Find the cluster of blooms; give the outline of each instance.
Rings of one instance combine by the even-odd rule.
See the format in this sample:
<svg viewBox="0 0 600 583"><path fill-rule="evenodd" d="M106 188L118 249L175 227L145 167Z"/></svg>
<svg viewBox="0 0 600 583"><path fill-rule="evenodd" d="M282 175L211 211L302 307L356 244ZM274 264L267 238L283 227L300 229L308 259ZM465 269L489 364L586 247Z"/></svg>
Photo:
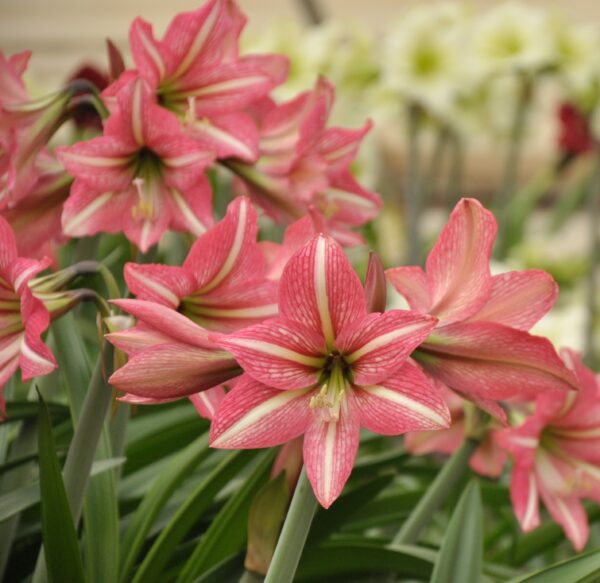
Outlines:
<svg viewBox="0 0 600 583"><path fill-rule="evenodd" d="M123 401L145 405L189 397L201 415L211 419L211 445L220 448L273 447L303 436L303 459L316 496L328 508L342 492L358 452L360 427L388 436L418 431L460 432L461 398L490 413L496 424L476 456L475 467L497 476L503 464L497 449L503 447L515 457L512 487L515 509L525 529L537 525L537 492L578 548L585 539L580 498L595 496L599 461L578 440L599 431L593 412L599 383L572 353L561 359L549 341L528 331L552 307L557 295L556 283L544 272L533 270L491 276L489 264L497 226L493 215L474 199L460 200L427 260L426 267L381 268L373 259L364 287L341 247L360 240L352 229L375 217L381 200L354 180L349 167L370 124L355 130L326 127L334 97L332 84L320 78L314 89L279 105L268 95L285 77L285 61L278 56L239 56L238 39L245 20L232 1L209 0L201 9L175 17L162 40L156 40L149 24L137 18L129 36L136 69L126 70L101 93L109 113L100 136L49 152L43 148L56 128L70 114L82 88L77 86L30 105L21 80L26 60L21 55L0 61L0 77L11 80L15 90L0 93L0 136L8 145L2 152L3 203L18 238L4 219L0 219L0 339L0 384L20 367L25 380L54 370L54 357L39 338L51 321L84 296L85 290L63 291L78 271L72 267L45 277L34 278L50 261L18 258L17 246L27 247L34 220L45 225L44 240L122 232L143 252L156 244L167 229L185 232L196 237L182 266L128 263L124 277L133 298L113 300L113 305L136 318L135 326L106 335L129 360L109 378ZM210 186L204 172L216 163L232 171L237 194L223 219L213 224ZM254 203L269 217L289 223L282 244L258 242L258 215ZM408 301L410 310L386 310L385 277ZM521 427L500 429L517 413L527 412L528 401L538 398L536 412ZM62 165L50 187L42 167L55 153ZM415 452L436 449L436 445L426 447L411 435L406 444ZM37 212L20 232L20 213ZM459 442L446 439L446 448Z"/></svg>

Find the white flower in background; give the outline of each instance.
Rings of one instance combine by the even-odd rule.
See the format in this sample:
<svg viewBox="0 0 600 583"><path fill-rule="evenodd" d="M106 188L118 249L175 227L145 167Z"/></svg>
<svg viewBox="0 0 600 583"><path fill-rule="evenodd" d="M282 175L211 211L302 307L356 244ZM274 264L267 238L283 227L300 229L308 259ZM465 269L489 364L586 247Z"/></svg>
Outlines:
<svg viewBox="0 0 600 583"><path fill-rule="evenodd" d="M500 4L482 14L474 23L472 45L473 65L483 78L498 74L518 72L537 72L552 63L552 51L546 21L546 12L525 4L509 2Z"/></svg>
<svg viewBox="0 0 600 583"><path fill-rule="evenodd" d="M589 98L595 99L600 73L600 30L596 23L576 24L561 18L553 17L548 20L548 30L558 74L571 98L579 102L583 101L582 105L589 106Z"/></svg>
<svg viewBox="0 0 600 583"><path fill-rule="evenodd" d="M587 322L587 312L585 304L579 294L573 294L567 301L556 306L534 326L530 333L547 337L555 346L563 348L569 348L583 353L585 349L585 333Z"/></svg>
<svg viewBox="0 0 600 583"><path fill-rule="evenodd" d="M466 14L463 8L456 4L436 4L434 8L430 6L421 6L409 11L398 25L389 31L386 41L383 69L383 80L386 85L409 100L419 103L436 115L447 117L455 106L458 96L467 89L466 83L469 73L464 61L464 29L467 23Z"/></svg>

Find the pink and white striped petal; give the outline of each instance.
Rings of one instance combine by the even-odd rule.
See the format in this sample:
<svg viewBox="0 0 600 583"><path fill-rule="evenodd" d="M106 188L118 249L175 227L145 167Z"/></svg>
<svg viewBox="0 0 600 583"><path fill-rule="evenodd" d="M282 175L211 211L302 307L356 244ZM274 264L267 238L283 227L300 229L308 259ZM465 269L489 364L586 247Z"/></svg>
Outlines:
<svg viewBox="0 0 600 583"><path fill-rule="evenodd" d="M302 434L311 420L312 414L309 404L313 392L309 389L303 389L284 391L268 387L253 379L245 374L222 401L211 425L210 441L211 447L230 449L241 449L270 447L284 443Z"/></svg>
<svg viewBox="0 0 600 583"><path fill-rule="evenodd" d="M576 496L565 497L557 496L543 488L540 494L545 505L553 519L562 526L566 536L571 542L577 552L581 552L584 548L589 536L589 527L587 514L580 500Z"/></svg>
<svg viewBox="0 0 600 583"><path fill-rule="evenodd" d="M362 318L357 318L343 328L335 341L335 346L344 357L345 362L350 365L354 378L354 383L358 385L376 384L395 374L415 348L425 340L435 327L437 319L430 316L402 310L393 310L385 313L371 313Z"/></svg>
<svg viewBox="0 0 600 583"><path fill-rule="evenodd" d="M118 390L145 398L160 399L169 399L185 397L216 386L240 374L240 369L231 355L223 351L205 349L180 343L155 345L133 356L126 365L116 371L109 379L110 384Z"/></svg>
<svg viewBox="0 0 600 583"><path fill-rule="evenodd" d="M129 289L138 299L158 303L176 309L179 305L181 298L193 291L195 286L195 280L181 267L153 264L144 264L126 263L124 270L124 277Z"/></svg>
<svg viewBox="0 0 600 583"><path fill-rule="evenodd" d="M166 344L172 342L172 338L142 323L138 323L137 325L129 329L105 334L105 338L109 341L117 348L129 356L133 356L146 349L161 344Z"/></svg>
<svg viewBox="0 0 600 583"><path fill-rule="evenodd" d="M414 364L407 362L391 377L376 385L354 387L355 400L360 416L360 425L373 432L384 435L398 435L410 431L441 429L450 427L450 412L441 394Z"/></svg>
<svg viewBox="0 0 600 583"><path fill-rule="evenodd" d="M7 273L9 267L17 257L17 250L15 236L13 231L6 219L0 216L0 271Z"/></svg>
<svg viewBox="0 0 600 583"><path fill-rule="evenodd" d="M192 403L201 417L211 420L213 420L220 405L226 394L223 386L218 386L189 396L189 398Z"/></svg>
<svg viewBox="0 0 600 583"><path fill-rule="evenodd" d="M177 231L190 233L196 237L202 236L213 225L212 206L212 192L207 177L203 175L196 180L194 185L185 189L181 189L171 186L164 190L169 198L170 216L170 228Z"/></svg>
<svg viewBox="0 0 600 583"><path fill-rule="evenodd" d="M526 270L510 272L492 277L492 285L490 297L481 310L472 316L468 321L488 321L503 324L521 330L527 331L551 309L555 302L558 295L558 286L549 274L540 270Z"/></svg>
<svg viewBox="0 0 600 583"><path fill-rule="evenodd" d="M313 330L320 330L329 349L333 348L335 339L345 326L351 322L366 315L367 311L365 294L359 279L339 244L330 237L323 235L318 235L309 241L290 258L283 272L280 282L280 312L283 316L293 320Z"/></svg>
<svg viewBox="0 0 600 583"><path fill-rule="evenodd" d="M140 17L136 17L132 23L129 34L129 40L131 48L131 52L137 68L141 75L150 82L152 86L158 86L165 77L167 70L167 64L172 61L169 48L162 43L154 38L153 30L151 25Z"/></svg>
<svg viewBox="0 0 600 583"><path fill-rule="evenodd" d="M401 294L408 303L411 309L421 313L428 313L430 308L430 303L427 284L427 276L421 267L417 266L408 266L406 267L399 267L386 270L386 278L390 282L397 292Z"/></svg>
<svg viewBox="0 0 600 583"><path fill-rule="evenodd" d="M303 388L313 386L318 382L325 362L325 347L323 339L318 333L291 320L283 318L275 318L263 324L259 324L245 328L231 335L215 334L211 335L217 344L233 353L244 370L255 379L270 386L285 390Z"/></svg>
<svg viewBox="0 0 600 583"><path fill-rule="evenodd" d="M479 311L489 298L492 284L489 264L497 227L494 216L475 199L462 199L456 206L427 259L426 269L431 307L430 313L439 318L443 325L464 320Z"/></svg>
<svg viewBox="0 0 600 583"><path fill-rule="evenodd" d="M318 414L314 414L305 434L303 450L307 474L319 503L325 508L329 508L334 501L339 497L351 473L359 446L360 428L359 413L351 393L347 392L341 406L340 418L336 421L325 421Z"/></svg>
<svg viewBox="0 0 600 583"><path fill-rule="evenodd" d="M208 338L208 331L202 328L184 316L169 307L149 301L130 299L122 299L111 301L120 308L159 332L177 341L203 348L211 348L215 345Z"/></svg>
<svg viewBox="0 0 600 583"><path fill-rule="evenodd" d="M528 532L538 527L540 523L539 510L539 489L537 479L532 468L515 464L512 469L511 475L510 490L511 501L516 515L523 531Z"/></svg>

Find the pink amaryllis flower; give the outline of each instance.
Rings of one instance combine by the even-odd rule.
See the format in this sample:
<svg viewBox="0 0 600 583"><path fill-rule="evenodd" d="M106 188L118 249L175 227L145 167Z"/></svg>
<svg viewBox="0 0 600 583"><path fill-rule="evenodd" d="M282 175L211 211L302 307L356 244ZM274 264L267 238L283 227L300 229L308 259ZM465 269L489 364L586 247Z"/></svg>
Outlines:
<svg viewBox="0 0 600 583"><path fill-rule="evenodd" d="M588 498L600 504L600 381L597 376L583 365L580 356L574 352L565 350L561 354L570 367L575 371L580 387L579 391L566 393L555 391L542 393L537 398L535 412L518 427L504 430L498 436L499 443L511 454L514 464L512 469L510 490L513 508L523 530L530 531L540 525L539 502L540 498L552 516L561 526L577 551L582 550L588 538L588 519L580 500Z"/></svg>
<svg viewBox="0 0 600 583"><path fill-rule="evenodd" d="M210 417L221 396L222 389L213 392L207 391L241 374L239 366L231 354L216 346L208 337L208 331L194 323L186 317L165 305L143 300L124 299L112 301L117 306L135 317L138 323L132 328L107 334L106 339L129 356L129 361L110 376L109 382L116 389L125 393L125 401L143 404L166 402L208 392L208 399L199 398L210 413L204 416Z"/></svg>
<svg viewBox="0 0 600 583"><path fill-rule="evenodd" d="M239 197L229 205L225 218L196 240L182 266L144 265L129 263L125 266L125 279L130 290L140 299L156 302L177 310L197 323L210 330L231 331L263 320L277 314L277 283L267 279L267 266L265 258L257 240L257 215L248 198Z"/></svg>
<svg viewBox="0 0 600 583"><path fill-rule="evenodd" d="M502 418L502 411L494 402L499 399L531 397L542 391L577 388L576 380L560 359L548 339L532 335L527 332L552 306L557 296L557 285L548 274L539 270L518 271L492 276L489 267L491 252L497 229L495 218L476 199L462 199L457 205L427 259L425 271L418 267L402 267L389 269L386 274L390 282L406 299L413 310L435 316L439 321L435 330L413 355L430 374L454 390Z"/></svg>
<svg viewBox="0 0 600 583"><path fill-rule="evenodd" d="M437 431L409 432L405 436L405 448L412 455L422 455L434 453L452 454L459 448L465 439L466 422L465 413L466 402L453 392L440 383L440 389L449 408L453 420L450 428ZM492 478L496 478L501 475L506 461L507 454L496 442L497 428L489 430L470 460L470 467L478 474Z"/></svg>
<svg viewBox="0 0 600 583"><path fill-rule="evenodd" d="M237 188L251 196L276 219L296 219L304 215L310 206L321 213L328 226L328 231L343 243L356 243L356 237L350 229L362 225L376 216L381 207L380 197L359 184L351 174L350 168L363 138L372 125L369 121L360 129L327 128L326 124L334 101L334 87L321 77L313 90L303 93L291 101L278 105L266 98L253 110L259 126L260 136L260 157L253 166L237 161L227 161L226 165L241 178Z"/></svg>
<svg viewBox="0 0 600 583"><path fill-rule="evenodd" d="M45 375L53 371L57 366L51 351L41 340L41 334L49 327L50 315L43 303L33 295L29 287L30 280L38 273L48 267L50 259L39 261L18 256L15 238L10 225L0 216L0 387L20 368L23 380ZM0 394L0 418L4 417L5 412L3 399Z"/></svg>
<svg viewBox="0 0 600 583"><path fill-rule="evenodd" d="M130 45L136 68L135 74L141 75L153 89L160 105L176 114L190 135L219 158L232 157L251 161L256 158L258 136L255 123L249 115L243 111L246 106L267 94L285 79L287 72L287 58L276 55L239 56L238 38L245 24L245 18L232 0L210 0L197 10L178 14L170 24L162 40L155 40L151 25L140 18L133 22L130 32ZM127 70L120 79L103 93L109 98L119 91L122 83L133 73Z"/></svg>
<svg viewBox="0 0 600 583"><path fill-rule="evenodd" d="M385 313L367 313L365 294L359 279L338 244L328 236L320 235L313 238L295 253L287 264L280 281L279 316L264 323L248 327L230 335L213 334L215 341L233 353L246 373L222 401L211 427L212 447L236 449L275 446L304 434L304 462L316 496L324 507L329 507L339 495L350 474L358 447L360 426L384 435L395 435L410 430L448 427L449 412L442 398L408 357L412 351L433 329L436 319L429 316L398 310Z"/></svg>
<svg viewBox="0 0 600 583"><path fill-rule="evenodd" d="M211 190L203 171L213 158L196 142L184 134L176 117L156 104L145 81L137 76L122 87L118 95L118 107L106 122L103 136L57 150L57 155L66 168L75 178L70 197L65 205L62 219L64 232L70 236L84 236L102 232L122 232L143 251L156 243L167 229L190 232L195 235L201 235L211 222Z"/></svg>

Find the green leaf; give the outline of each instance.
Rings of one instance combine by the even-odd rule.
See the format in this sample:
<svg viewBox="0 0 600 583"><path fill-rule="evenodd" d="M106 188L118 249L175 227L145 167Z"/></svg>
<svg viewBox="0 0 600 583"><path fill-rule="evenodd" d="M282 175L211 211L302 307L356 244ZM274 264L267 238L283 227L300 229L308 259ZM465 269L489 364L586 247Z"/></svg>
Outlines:
<svg viewBox="0 0 600 583"><path fill-rule="evenodd" d="M40 394L39 396L39 434L38 442L40 477L41 515L44 548L48 578L51 583L60 583L66 581L74 583L84 582L83 568L75 529L65 490L61 472L54 448L54 441L49 413Z"/></svg>
<svg viewBox="0 0 600 583"><path fill-rule="evenodd" d="M241 550L246 542L248 515L252 501L261 486L267 479L277 450L271 450L263 458L243 484L229 499L215 518L203 536L183 568L178 579L179 583L191 583L197 577L205 571L229 556Z"/></svg>
<svg viewBox="0 0 600 583"><path fill-rule="evenodd" d="M199 484L179 508L146 555L142 563L136 571L132 583L150 583L157 580L162 580L161 575L165 566L173 555L174 550L204 512L208 509L214 498L245 465L259 453L255 450L243 451L230 452Z"/></svg>
<svg viewBox="0 0 600 583"><path fill-rule="evenodd" d="M512 583L594 583L600 580L600 549L592 552L574 557L528 575L511 580Z"/></svg>
<svg viewBox="0 0 600 583"><path fill-rule="evenodd" d="M35 481L8 492L0 497L0 523L28 508L32 507L40 501L40 490L39 481ZM125 462L125 458L113 458L115 459L102 460L94 463L91 472L91 477L106 471L120 466Z"/></svg>
<svg viewBox="0 0 600 583"><path fill-rule="evenodd" d="M154 521L173 493L198 465L210 452L208 444L208 434L204 433L175 456L165 471L158 475L129 522L122 543L123 554L121 558L120 578L122 582L129 581L136 561Z"/></svg>
<svg viewBox="0 0 600 583"><path fill-rule="evenodd" d="M3 423L12 423L28 419L35 418L38 416L38 404L33 401L13 401L6 401L6 414L7 416ZM46 404L50 414L55 418L67 418L69 414L68 409L64 404L49 402Z"/></svg>
<svg viewBox="0 0 600 583"><path fill-rule="evenodd" d="M444 537L434 568L431 579L431 583L454 583L458 581L462 583L477 583L481 582L483 546L482 508L478 482L474 478L466 487L453 513Z"/></svg>

